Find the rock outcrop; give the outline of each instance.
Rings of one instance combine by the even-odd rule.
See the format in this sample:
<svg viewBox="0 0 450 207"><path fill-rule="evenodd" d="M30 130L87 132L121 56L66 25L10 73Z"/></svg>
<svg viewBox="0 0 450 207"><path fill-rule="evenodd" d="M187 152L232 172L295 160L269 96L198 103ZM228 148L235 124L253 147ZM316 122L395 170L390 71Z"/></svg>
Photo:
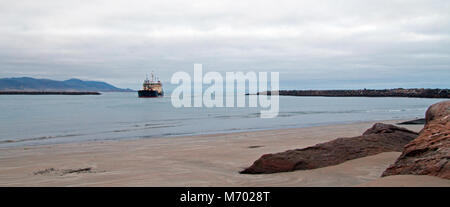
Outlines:
<svg viewBox="0 0 450 207"><path fill-rule="evenodd" d="M450 121L450 101L443 101L429 107L426 113L426 124L417 138L405 146L403 152L396 162L385 171L382 176L405 174L424 175L428 175L437 176L443 178L450 179Z"/></svg>
<svg viewBox="0 0 450 207"><path fill-rule="evenodd" d="M314 146L301 149L296 149L274 154L266 154L254 162L253 165L240 172L247 174L273 173L300 170L312 169L334 165L350 160L367 156L373 155L384 152L397 151L402 151L403 147L412 140L416 138L418 134L407 129L388 124L376 123L369 129L360 136L348 138L340 138L324 143L318 144Z"/></svg>
<svg viewBox="0 0 450 207"><path fill-rule="evenodd" d="M411 121L406 121L399 123L396 124L401 125L424 125L426 122L425 118L419 118L421 119L409 120Z"/></svg>

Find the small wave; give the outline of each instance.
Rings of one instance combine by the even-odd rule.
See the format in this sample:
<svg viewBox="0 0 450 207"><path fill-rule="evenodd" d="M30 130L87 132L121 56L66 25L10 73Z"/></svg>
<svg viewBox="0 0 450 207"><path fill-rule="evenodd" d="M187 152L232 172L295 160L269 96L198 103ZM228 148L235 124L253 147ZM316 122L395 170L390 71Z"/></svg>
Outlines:
<svg viewBox="0 0 450 207"><path fill-rule="evenodd" d="M138 138L144 139L153 138L166 137L181 136L185 136L192 135L195 133L165 133L161 134L155 135L151 135L139 136Z"/></svg>
<svg viewBox="0 0 450 207"><path fill-rule="evenodd" d="M45 136L29 138L17 139L12 139L4 140L0 141L0 144L9 143L14 143L21 142L32 141L43 140L59 138L64 138L77 136L81 136L84 134L66 134L68 135L63 135L49 136Z"/></svg>
<svg viewBox="0 0 450 207"><path fill-rule="evenodd" d="M278 117L289 117L299 115L303 115L322 114L337 114L358 113L366 113L370 111L362 110L345 110L343 111L296 111L280 112L278 113ZM257 118L261 116L261 112L258 112L254 113L245 114L227 115L215 115L214 118L223 119L244 118ZM210 115L208 116L212 116L214 115Z"/></svg>
<svg viewBox="0 0 450 207"><path fill-rule="evenodd" d="M279 112L279 116L285 117L297 115L302 115L319 114L339 114L356 113L364 113L369 111L361 110L344 110L342 111L293 111L283 112Z"/></svg>
<svg viewBox="0 0 450 207"><path fill-rule="evenodd" d="M37 137L17 139L14 139L0 140L0 144L15 143L25 142L32 141L38 141L56 139L60 138L64 138L80 136L94 135L110 133L117 133L134 131L150 129L159 128L164 128L175 127L179 125L172 125L152 124L144 124L145 127L137 128L120 129L116 130L98 132L86 134L72 134L43 136Z"/></svg>
<svg viewBox="0 0 450 207"><path fill-rule="evenodd" d="M125 132L135 131L148 129L163 128L176 127L179 125L155 125L157 126L153 125L154 126L150 125L148 125L150 126L144 125L148 127L136 128L123 129L110 131L105 131L105 133L114 132L114 133Z"/></svg>
<svg viewBox="0 0 450 207"><path fill-rule="evenodd" d="M388 110L388 112L397 112L406 111L403 109L392 109Z"/></svg>

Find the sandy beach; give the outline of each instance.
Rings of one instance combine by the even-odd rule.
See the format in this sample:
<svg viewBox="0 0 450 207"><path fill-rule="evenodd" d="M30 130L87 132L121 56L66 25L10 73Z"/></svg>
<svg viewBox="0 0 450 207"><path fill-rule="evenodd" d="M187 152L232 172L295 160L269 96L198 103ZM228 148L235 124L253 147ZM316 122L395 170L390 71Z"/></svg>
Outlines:
<svg viewBox="0 0 450 207"><path fill-rule="evenodd" d="M263 154L279 152L291 149L301 148L343 137L359 136L376 122L363 122L365 123L346 124L327 126L260 131L181 137L159 138L119 141L103 141L7 148L0 149L0 186L450 186L449 180L428 176L394 176L379 178L383 171L397 159L401 152L388 152L353 160L337 165L317 169L282 173L250 175L238 174L239 171L249 166ZM424 125L409 125L401 126L418 132ZM397 121L385 121L382 123L397 123Z"/></svg>

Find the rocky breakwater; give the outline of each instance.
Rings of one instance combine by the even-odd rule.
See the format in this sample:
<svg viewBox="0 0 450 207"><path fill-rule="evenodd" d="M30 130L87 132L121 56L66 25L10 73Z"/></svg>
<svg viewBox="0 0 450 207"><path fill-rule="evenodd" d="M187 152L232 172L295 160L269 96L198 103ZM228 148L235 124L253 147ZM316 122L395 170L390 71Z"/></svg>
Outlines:
<svg viewBox="0 0 450 207"><path fill-rule="evenodd" d="M428 175L437 176L443 178L450 179L450 121L450 101L443 101L435 104L429 107L426 113L426 123L424 127L420 132L418 137L414 140L406 145L401 155L394 164L389 167L383 174L382 176L405 174L422 175Z"/></svg>
<svg viewBox="0 0 450 207"><path fill-rule="evenodd" d="M282 90L278 91L278 95L283 96L316 96L339 97L405 97L428 98L450 98L450 89L428 89L418 88L408 89L398 88L396 89L388 89L376 90L372 89L350 90ZM262 92L256 94L258 95L270 95L273 93L270 91Z"/></svg>
<svg viewBox="0 0 450 207"><path fill-rule="evenodd" d="M346 161L385 152L396 151L401 152L406 144L417 137L417 133L407 129L388 124L376 123L369 129L364 132L361 136L346 138L338 138L329 142L319 144L309 147L300 149L290 150L284 152L272 154L265 154L257 160L248 168L240 172L246 174L254 174L284 172L298 170L314 169L339 164Z"/></svg>

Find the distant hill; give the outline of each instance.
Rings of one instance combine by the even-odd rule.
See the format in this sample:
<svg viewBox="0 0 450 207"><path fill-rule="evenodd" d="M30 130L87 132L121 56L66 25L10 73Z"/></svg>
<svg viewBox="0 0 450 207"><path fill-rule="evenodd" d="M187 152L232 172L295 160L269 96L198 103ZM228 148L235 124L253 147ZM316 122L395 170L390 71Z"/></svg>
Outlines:
<svg viewBox="0 0 450 207"><path fill-rule="evenodd" d="M134 90L128 89L124 89L118 88L110 84L104 82L96 81L85 81L77 79L71 79L63 81L59 81L47 79L38 79L27 77L22 77L18 78L4 78L0 79L0 91L79 91L83 92L88 91L111 92L130 92Z"/></svg>

